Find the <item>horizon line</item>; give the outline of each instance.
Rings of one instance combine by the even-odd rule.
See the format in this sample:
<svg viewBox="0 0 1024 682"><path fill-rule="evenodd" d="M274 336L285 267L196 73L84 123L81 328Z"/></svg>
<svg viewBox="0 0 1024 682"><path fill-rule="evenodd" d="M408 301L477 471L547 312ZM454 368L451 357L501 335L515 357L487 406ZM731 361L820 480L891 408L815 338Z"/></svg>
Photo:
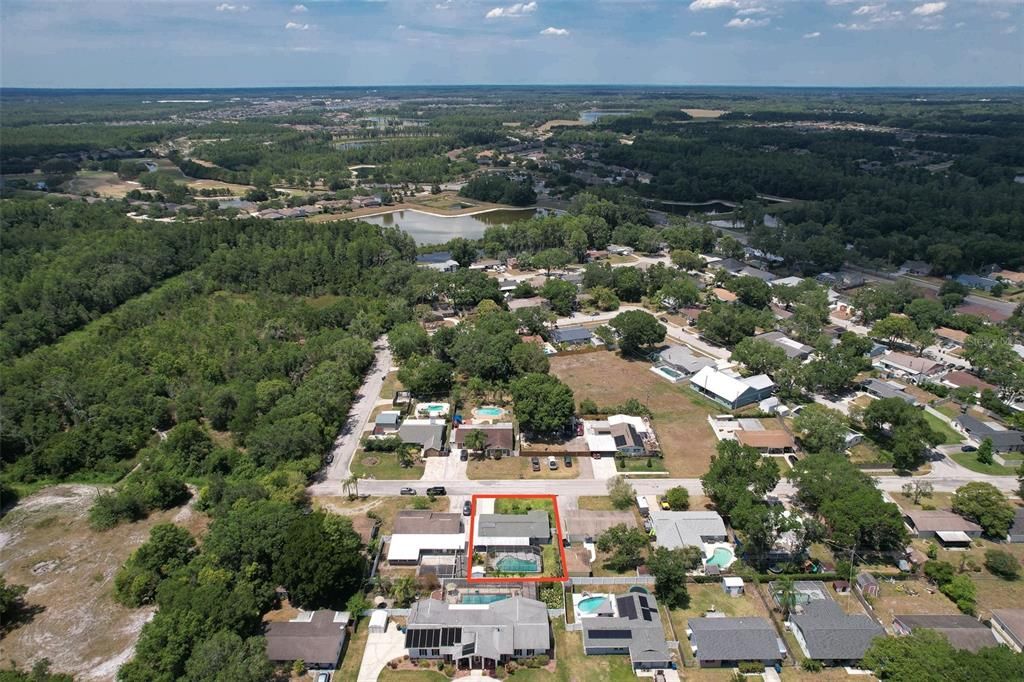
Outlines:
<svg viewBox="0 0 1024 682"><path fill-rule="evenodd" d="M150 87L146 86L90 87L86 86L12 86L0 85L0 91L136 92L194 91L199 90L263 90L370 89L420 88L424 89L457 88L598 88L637 89L665 88L674 89L712 88L769 89L822 89L845 90L909 90L918 89L951 90L1024 90L1023 84L958 85L916 84L912 85L794 84L729 84L725 83L681 84L639 83L595 83L489 83L387 84L247 85L228 85L208 86L203 85Z"/></svg>

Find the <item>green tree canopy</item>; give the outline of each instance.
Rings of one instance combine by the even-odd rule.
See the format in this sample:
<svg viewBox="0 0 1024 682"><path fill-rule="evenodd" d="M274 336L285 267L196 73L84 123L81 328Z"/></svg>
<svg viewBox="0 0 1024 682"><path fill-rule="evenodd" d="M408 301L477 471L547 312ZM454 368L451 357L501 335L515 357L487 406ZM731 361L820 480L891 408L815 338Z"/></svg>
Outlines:
<svg viewBox="0 0 1024 682"><path fill-rule="evenodd" d="M608 324L620 334L619 341L620 345L624 351L633 351L662 342L665 338L666 328L652 314L639 310L630 310L619 314Z"/></svg>
<svg viewBox="0 0 1024 682"><path fill-rule="evenodd" d="M1014 518L1014 509L1003 493L990 483L976 481L965 484L955 491L952 500L952 511L979 524L990 537L1001 539L1007 535Z"/></svg>
<svg viewBox="0 0 1024 682"><path fill-rule="evenodd" d="M510 388L514 401L516 414L522 427L534 433L549 433L558 432L568 427L570 421L575 411L575 404L572 390L553 375L532 373L511 381Z"/></svg>

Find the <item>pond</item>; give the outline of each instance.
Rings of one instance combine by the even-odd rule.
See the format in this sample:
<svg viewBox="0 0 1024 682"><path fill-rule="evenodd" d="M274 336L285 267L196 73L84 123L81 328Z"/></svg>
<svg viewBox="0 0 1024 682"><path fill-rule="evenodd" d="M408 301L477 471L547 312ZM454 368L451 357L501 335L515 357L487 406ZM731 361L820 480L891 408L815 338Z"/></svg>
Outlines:
<svg viewBox="0 0 1024 682"><path fill-rule="evenodd" d="M456 237L472 239L480 239L487 227L526 220L547 213L546 209L528 208L526 209L505 209L470 215L449 217L411 210L401 210L374 216L359 218L359 220L382 226L396 226L412 236L418 244L442 244Z"/></svg>
<svg viewBox="0 0 1024 682"><path fill-rule="evenodd" d="M624 110L589 110L580 112L579 117L580 121L590 124L594 123L602 118L628 115L635 112Z"/></svg>

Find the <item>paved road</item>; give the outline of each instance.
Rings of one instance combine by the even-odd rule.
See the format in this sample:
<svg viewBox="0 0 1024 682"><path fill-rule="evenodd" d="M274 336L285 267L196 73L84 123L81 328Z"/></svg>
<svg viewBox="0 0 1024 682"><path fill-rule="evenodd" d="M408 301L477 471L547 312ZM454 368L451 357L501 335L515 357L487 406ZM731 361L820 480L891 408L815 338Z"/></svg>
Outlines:
<svg viewBox="0 0 1024 682"><path fill-rule="evenodd" d="M667 329L667 335L670 339L680 341L713 358L727 359L731 356L728 350L714 346L702 340L698 336L671 322L663 323ZM593 324L607 322L622 312L633 310L642 310L646 312L651 312L642 306L634 304L623 304L617 310L599 313L596 315L577 313L556 320L556 326L562 327L585 324Z"/></svg>
<svg viewBox="0 0 1024 682"><path fill-rule="evenodd" d="M359 444L360 439L382 390L383 383L390 369L392 360L386 337L382 336L375 343L375 363L365 378L363 383L350 410L348 418L341 432L335 441L332 448L333 461L322 474L327 480L339 483L351 475L350 468L351 460Z"/></svg>

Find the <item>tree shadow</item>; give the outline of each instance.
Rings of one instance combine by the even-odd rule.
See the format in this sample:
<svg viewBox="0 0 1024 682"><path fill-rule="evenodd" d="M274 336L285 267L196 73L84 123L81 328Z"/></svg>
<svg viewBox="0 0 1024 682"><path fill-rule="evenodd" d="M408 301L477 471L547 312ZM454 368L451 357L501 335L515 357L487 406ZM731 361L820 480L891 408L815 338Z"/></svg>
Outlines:
<svg viewBox="0 0 1024 682"><path fill-rule="evenodd" d="M31 623L37 616L45 611L46 607L40 604L28 604L24 602L18 602L20 603L4 616L2 623L0 623L0 638L4 637L12 631L24 625Z"/></svg>

